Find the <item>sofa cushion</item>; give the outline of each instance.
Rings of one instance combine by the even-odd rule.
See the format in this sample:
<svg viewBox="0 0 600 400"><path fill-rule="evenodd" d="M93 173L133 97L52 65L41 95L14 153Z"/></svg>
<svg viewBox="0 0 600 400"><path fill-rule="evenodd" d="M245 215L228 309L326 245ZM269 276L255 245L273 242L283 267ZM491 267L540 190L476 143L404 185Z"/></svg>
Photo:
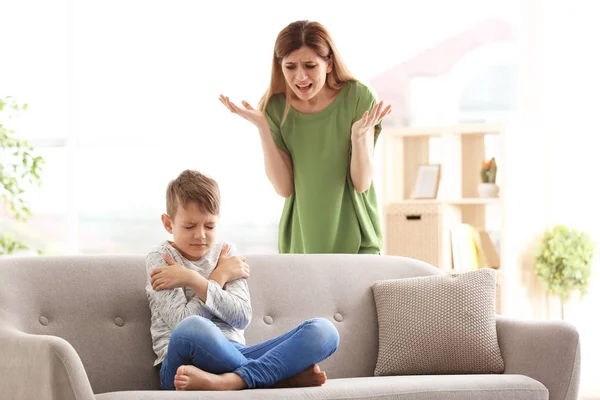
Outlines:
<svg viewBox="0 0 600 400"><path fill-rule="evenodd" d="M455 374L503 373L504 364L498 343L495 320L496 271L488 268L466 272L422 277L376 281L372 287L376 306L379 329L379 349L374 375Z"/></svg>
<svg viewBox="0 0 600 400"><path fill-rule="evenodd" d="M432 376L423 375L419 376L397 376L329 379L322 387L313 387L282 389L257 389L237 391L207 392L195 392L145 391L114 392L96 395L96 400L168 400L172 399L187 400L253 399L258 400L342 399L349 400L513 400L548 400L548 390L540 382L522 375L476 375Z"/></svg>

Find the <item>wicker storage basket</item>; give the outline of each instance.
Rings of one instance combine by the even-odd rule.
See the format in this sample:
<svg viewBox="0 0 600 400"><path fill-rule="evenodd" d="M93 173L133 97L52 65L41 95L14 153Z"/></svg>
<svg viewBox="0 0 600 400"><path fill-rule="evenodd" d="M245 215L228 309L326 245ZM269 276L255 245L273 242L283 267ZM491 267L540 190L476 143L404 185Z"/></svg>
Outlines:
<svg viewBox="0 0 600 400"><path fill-rule="evenodd" d="M450 233L450 227L461 221L460 207L445 204L433 203L425 204L407 203L390 204L385 211L385 234L386 254L402 256L417 259L447 270L452 268Z"/></svg>

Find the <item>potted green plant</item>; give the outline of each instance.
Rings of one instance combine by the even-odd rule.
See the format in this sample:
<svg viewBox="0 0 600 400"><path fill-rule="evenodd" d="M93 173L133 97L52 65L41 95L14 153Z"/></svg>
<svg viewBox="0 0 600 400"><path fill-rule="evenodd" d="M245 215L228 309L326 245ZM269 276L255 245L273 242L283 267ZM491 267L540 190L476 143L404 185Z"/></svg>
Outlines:
<svg viewBox="0 0 600 400"><path fill-rule="evenodd" d="M480 197L485 198L493 198L498 197L499 191L499 186L496 184L497 166L495 158L494 157L487 161L483 161L481 170L480 171L480 175L481 181L478 187L478 193Z"/></svg>
<svg viewBox="0 0 600 400"><path fill-rule="evenodd" d="M9 218L13 218L18 221L25 222L32 214L25 196L25 183L41 185L41 167L44 162L43 158L35 153L33 147L25 140L17 138L14 130L9 127L11 119L18 116L20 112L27 110L27 104L20 106L10 97L0 98L0 204L8 213ZM28 250L28 245L16 239L2 228L0 219L0 256L14 253L21 250Z"/></svg>
<svg viewBox="0 0 600 400"><path fill-rule="evenodd" d="M556 225L544 231L539 245L534 254L535 274L543 281L548 292L559 297L561 306L561 318L564 318L564 304L571 296L574 291L580 291L580 299L586 295L588 290L592 271L592 265L596 249L596 245L592 240L589 234L563 225Z"/></svg>

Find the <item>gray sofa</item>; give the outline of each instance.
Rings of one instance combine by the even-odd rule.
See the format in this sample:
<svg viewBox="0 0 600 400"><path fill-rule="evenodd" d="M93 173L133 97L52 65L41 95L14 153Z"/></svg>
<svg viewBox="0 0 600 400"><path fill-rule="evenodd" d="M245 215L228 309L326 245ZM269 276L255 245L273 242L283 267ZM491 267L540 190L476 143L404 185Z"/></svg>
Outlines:
<svg viewBox="0 0 600 400"><path fill-rule="evenodd" d="M247 257L253 271L249 282L253 305L253 320L246 332L247 343L253 344L283 333L309 317L325 317L332 321L340 332L340 347L334 355L320 365L329 378L323 387L286 389L259 389L234 392L168 392L160 390L157 370L152 366L155 356L152 350L149 330L150 318L144 287L146 279L143 256L42 256L23 258L0 258L0 399L110 400L157 399L419 399L526 399L575 400L578 392L580 360L578 332L571 326L559 321L521 321L497 316L498 339L505 365L504 374L438 376L373 376L378 352L378 323L371 285L377 280L432 275L442 273L428 264L400 257L364 255L252 255Z"/></svg>

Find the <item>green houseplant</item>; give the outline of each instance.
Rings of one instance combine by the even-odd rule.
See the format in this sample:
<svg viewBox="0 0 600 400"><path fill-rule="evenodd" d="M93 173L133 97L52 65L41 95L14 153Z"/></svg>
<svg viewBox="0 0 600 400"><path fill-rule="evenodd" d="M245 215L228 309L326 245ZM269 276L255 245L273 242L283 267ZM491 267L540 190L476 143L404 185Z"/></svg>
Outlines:
<svg viewBox="0 0 600 400"><path fill-rule="evenodd" d="M548 292L559 297L561 305L561 318L564 318L564 305L574 291L579 291L581 299L586 295L589 287L592 265L596 247L589 234L563 225L556 225L543 231L541 241L534 254L535 270L536 275L543 281Z"/></svg>
<svg viewBox="0 0 600 400"><path fill-rule="evenodd" d="M9 217L22 222L26 222L32 214L25 196L25 183L41 185L41 167L44 162L43 158L35 153L33 147L26 141L17 137L14 130L10 128L10 120L27 109L27 104L19 105L10 97L0 98L0 200L3 209L8 213ZM14 253L19 250L29 249L27 245L8 234L5 229L0 229L0 256Z"/></svg>

